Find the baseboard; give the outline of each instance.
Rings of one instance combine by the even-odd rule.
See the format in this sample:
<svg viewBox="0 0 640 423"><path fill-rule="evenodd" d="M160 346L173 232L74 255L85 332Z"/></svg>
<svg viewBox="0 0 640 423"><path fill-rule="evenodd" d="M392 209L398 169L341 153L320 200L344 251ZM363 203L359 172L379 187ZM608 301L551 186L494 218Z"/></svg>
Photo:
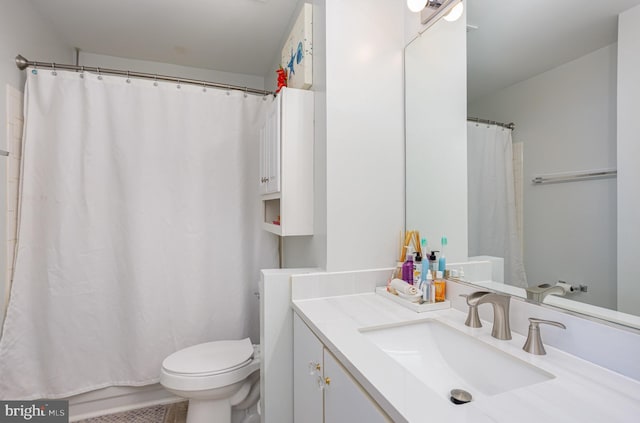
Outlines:
<svg viewBox="0 0 640 423"><path fill-rule="evenodd" d="M174 395L166 390L159 384L154 384L141 387L110 387L78 395L68 398L69 402L69 406L70 422L73 422L95 417L163 404L168 404L183 401L185 400Z"/></svg>

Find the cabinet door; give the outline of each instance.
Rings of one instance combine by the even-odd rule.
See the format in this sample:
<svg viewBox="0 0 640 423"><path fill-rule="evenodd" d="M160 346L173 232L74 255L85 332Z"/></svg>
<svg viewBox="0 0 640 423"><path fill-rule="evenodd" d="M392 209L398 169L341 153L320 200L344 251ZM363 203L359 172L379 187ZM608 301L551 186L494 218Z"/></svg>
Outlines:
<svg viewBox="0 0 640 423"><path fill-rule="evenodd" d="M266 181L266 193L275 193L280 191L281 139L281 111L282 95L279 95L270 106L267 113L266 128L266 142L267 158Z"/></svg>
<svg viewBox="0 0 640 423"><path fill-rule="evenodd" d="M265 116L265 120L261 124L259 132L259 147L260 151L259 156L259 190L260 194L267 194L267 185L268 161L267 163L268 158L267 135L267 120Z"/></svg>
<svg viewBox="0 0 640 423"><path fill-rule="evenodd" d="M324 349L324 376L327 383L324 392L324 423L351 423L355 422L378 423L385 423L392 422L364 390L342 366L329 351Z"/></svg>
<svg viewBox="0 0 640 423"><path fill-rule="evenodd" d="M294 355L294 422L299 423L323 423L323 397L322 370L323 346L298 315L294 313L294 339L293 343Z"/></svg>

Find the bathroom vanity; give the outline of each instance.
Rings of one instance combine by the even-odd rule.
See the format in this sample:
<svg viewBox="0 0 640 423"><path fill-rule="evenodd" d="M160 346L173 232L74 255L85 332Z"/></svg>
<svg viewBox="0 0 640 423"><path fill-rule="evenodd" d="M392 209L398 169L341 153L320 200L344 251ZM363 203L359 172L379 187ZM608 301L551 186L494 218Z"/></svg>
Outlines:
<svg viewBox="0 0 640 423"><path fill-rule="evenodd" d="M317 422L326 421L383 421L406 422L440 421L455 422L634 422L640 414L640 382L547 345L547 355L537 356L522 350L526 337L514 330L511 340L498 340L491 336L491 323L484 320L481 329L464 326L466 314L461 308L419 313L407 309L373 292L356 272L346 272L321 281L319 276L307 275L292 280L294 321L294 421ZM473 396L471 403L455 405L449 399L450 389L467 389ZM579 336L581 331L570 322L562 335L568 339ZM457 297L461 289L456 282L448 282L447 292ZM551 336L555 328L543 327L541 337Z"/></svg>

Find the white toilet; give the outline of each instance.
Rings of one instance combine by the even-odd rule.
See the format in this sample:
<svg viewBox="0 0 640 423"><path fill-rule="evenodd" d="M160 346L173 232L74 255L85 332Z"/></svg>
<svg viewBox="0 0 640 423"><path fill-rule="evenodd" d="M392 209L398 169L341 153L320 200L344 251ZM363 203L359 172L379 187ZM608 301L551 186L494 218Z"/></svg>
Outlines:
<svg viewBox="0 0 640 423"><path fill-rule="evenodd" d="M212 342L196 345L177 351L166 358L162 364L160 383L172 393L189 400L187 423L231 423L231 408L247 409L259 400L259 373L260 361L259 346L252 345L250 339L230 340Z"/></svg>

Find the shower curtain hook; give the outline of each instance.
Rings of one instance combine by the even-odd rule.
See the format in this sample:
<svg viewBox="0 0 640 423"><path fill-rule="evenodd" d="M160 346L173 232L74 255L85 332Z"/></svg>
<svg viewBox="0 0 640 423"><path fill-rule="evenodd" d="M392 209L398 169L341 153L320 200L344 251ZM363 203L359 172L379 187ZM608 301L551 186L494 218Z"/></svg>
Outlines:
<svg viewBox="0 0 640 423"><path fill-rule="evenodd" d="M157 74L155 74L154 77L154 83L153 85L157 87L158 85L157 78Z"/></svg>
<svg viewBox="0 0 640 423"><path fill-rule="evenodd" d="M177 89L181 89L180 80L181 79L177 79Z"/></svg>
<svg viewBox="0 0 640 423"><path fill-rule="evenodd" d="M85 67L83 66L79 67L81 68L80 71L80 75L79 73L80 78L84 78Z"/></svg>
<svg viewBox="0 0 640 423"><path fill-rule="evenodd" d="M227 85L227 86L226 90L227 88L226 95L229 96L230 94L230 90L231 86L229 85Z"/></svg>
<svg viewBox="0 0 640 423"><path fill-rule="evenodd" d="M98 68L100 67L96 68L98 76L97 78L98 80L102 80L103 79L102 77L100 68Z"/></svg>
<svg viewBox="0 0 640 423"><path fill-rule="evenodd" d="M127 76L126 83L129 83L127 84L131 83L130 76L130 72L131 71L127 70Z"/></svg>
<svg viewBox="0 0 640 423"><path fill-rule="evenodd" d="M52 68L52 74L53 76L57 76L56 68L55 67L55 63L53 63L51 64Z"/></svg>
<svg viewBox="0 0 640 423"><path fill-rule="evenodd" d="M206 85L205 81L202 81L202 91L205 92L207 91Z"/></svg>
<svg viewBox="0 0 640 423"><path fill-rule="evenodd" d="M247 98L248 94L248 87L245 87L244 94L244 98Z"/></svg>

